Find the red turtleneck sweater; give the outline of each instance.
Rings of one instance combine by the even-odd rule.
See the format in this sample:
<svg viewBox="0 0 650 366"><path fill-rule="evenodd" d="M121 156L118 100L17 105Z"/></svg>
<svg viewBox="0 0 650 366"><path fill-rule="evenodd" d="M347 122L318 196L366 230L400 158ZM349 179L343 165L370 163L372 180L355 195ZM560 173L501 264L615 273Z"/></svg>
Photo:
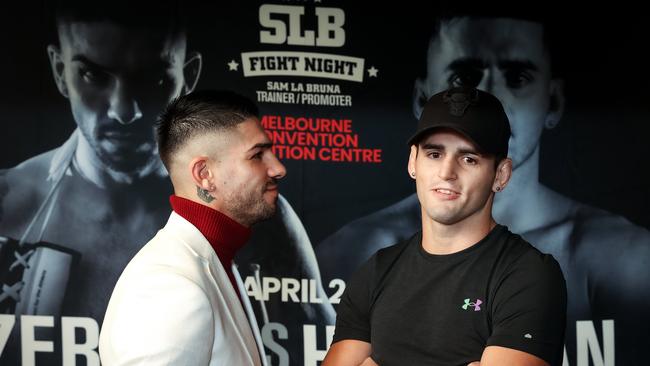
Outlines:
<svg viewBox="0 0 650 366"><path fill-rule="evenodd" d="M251 230L218 211L206 206L178 196L173 195L169 197L171 205L174 211L195 226L208 241L216 253L230 280L234 288L238 294L236 282L233 274L231 265L234 257L238 250L243 247L248 240L251 234Z"/></svg>

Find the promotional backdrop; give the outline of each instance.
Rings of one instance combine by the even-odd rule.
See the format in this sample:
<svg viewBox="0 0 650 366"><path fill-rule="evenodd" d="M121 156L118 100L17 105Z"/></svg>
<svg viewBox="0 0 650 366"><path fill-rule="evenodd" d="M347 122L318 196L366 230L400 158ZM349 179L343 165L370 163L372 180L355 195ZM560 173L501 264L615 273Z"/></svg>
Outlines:
<svg viewBox="0 0 650 366"><path fill-rule="evenodd" d="M268 361L274 365L317 365L323 358L333 335L336 307L351 273L376 250L408 237L421 228L414 183L407 174L408 139L414 131L421 102L450 85L472 85L492 92L503 102L513 128L509 151L515 166L513 182L495 199L495 219L557 259L567 279L569 302L564 365L642 365L650 338L648 307L650 303L650 235L648 154L650 133L646 66L639 50L645 42L642 21L608 11L557 15L537 9L533 15L514 11L463 9L476 17L437 23L447 12L445 6L405 4L380 5L318 0L187 4L181 12L167 4L128 6L119 1L88 5L25 2L3 16L4 51L0 151L0 363L9 365L98 364L98 335L113 286L127 262L167 221L171 185L156 155L152 127L159 112L173 98L191 90L230 89L252 98L260 106L260 118L288 172L281 184L281 209L277 217L255 227L253 238L236 260L262 331Z"/></svg>

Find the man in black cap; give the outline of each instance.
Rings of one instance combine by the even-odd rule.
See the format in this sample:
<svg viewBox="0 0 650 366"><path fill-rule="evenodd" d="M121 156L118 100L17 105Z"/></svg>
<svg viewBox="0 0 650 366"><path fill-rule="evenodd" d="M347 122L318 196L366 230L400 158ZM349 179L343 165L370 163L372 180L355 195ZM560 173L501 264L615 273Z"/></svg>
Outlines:
<svg viewBox="0 0 650 366"><path fill-rule="evenodd" d="M414 83L413 113L418 118L429 97L452 86L475 87L493 94L501 101L508 116L512 132L509 143L509 156L513 161L513 176L508 185L508 194L496 194L491 212L496 220L520 235L543 252L550 253L560 263L568 288L566 340L566 362L570 365L582 364L623 365L647 364L645 350L650 342L650 312L645 311L650 305L650 231L617 214L583 203L556 190L547 184L542 166L542 136L545 130L554 128L562 121L566 102L562 67L568 60L556 47L561 34L555 26L557 13L546 21L536 11L491 8L494 4L468 7L457 1L452 7L458 9L431 21L433 30L426 53L426 71ZM420 207L417 194L411 194L396 202L349 223L317 245L319 268L325 284L333 278L348 279L353 271L378 250L405 239L420 227ZM634 178L620 178L630 190L621 192L613 187L600 193L607 196L631 195L643 199ZM549 152L561 147L548 145ZM547 157L545 164L556 163ZM585 86L575 85L574 92Z"/></svg>
<svg viewBox="0 0 650 366"><path fill-rule="evenodd" d="M453 88L432 96L424 106L416 134L410 140L409 175L415 180L418 200L421 206L422 231L395 245L378 251L351 279L339 305L334 340L323 365L413 365L436 364L463 365L478 361L483 365L556 365L562 362L566 307L566 286L560 267L553 257L540 252L523 239L495 221L492 216L493 198L506 187L512 172L512 160L507 157L510 125L500 101L490 94L473 88Z"/></svg>

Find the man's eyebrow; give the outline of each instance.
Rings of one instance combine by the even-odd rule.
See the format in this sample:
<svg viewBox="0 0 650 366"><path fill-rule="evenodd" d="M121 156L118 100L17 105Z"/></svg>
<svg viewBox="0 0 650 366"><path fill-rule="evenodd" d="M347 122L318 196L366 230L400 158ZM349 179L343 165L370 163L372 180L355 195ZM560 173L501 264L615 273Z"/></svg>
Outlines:
<svg viewBox="0 0 650 366"><path fill-rule="evenodd" d="M265 142L263 143L258 143L251 147L248 151L250 151L258 148L261 149L268 149L272 148L273 144L272 142Z"/></svg>
<svg viewBox="0 0 650 366"><path fill-rule="evenodd" d="M88 59L85 55L72 55L71 60L74 61L81 62L93 68L109 72L110 72L114 71L109 68L96 63Z"/></svg>
<svg viewBox="0 0 650 366"><path fill-rule="evenodd" d="M113 73L116 71L109 67L98 64L92 61L85 56L77 54L72 56L71 60L74 61L81 62L87 65L92 68L98 69L109 73ZM171 68L173 65L172 59L167 57L147 64L147 69L149 70L154 69L158 67L165 69Z"/></svg>
<svg viewBox="0 0 650 366"><path fill-rule="evenodd" d="M487 63L480 59L476 58L469 58L462 58L452 61L447 67L448 70L457 70L467 68L483 69L487 67ZM539 70L538 66L531 61L527 59L515 59L511 60L504 60L498 62L498 69L517 69L538 71Z"/></svg>
<svg viewBox="0 0 650 366"><path fill-rule="evenodd" d="M470 148L459 148L458 150L457 148L457 153L462 154L470 154L480 156L482 156L482 154L478 151L476 149Z"/></svg>
<svg viewBox="0 0 650 366"><path fill-rule="evenodd" d="M470 154L479 156L483 155L477 150L473 148L469 147L462 147L457 149L456 148L456 152L460 154ZM425 143L421 145L421 149L426 150L439 150L446 151L445 146L440 144Z"/></svg>
<svg viewBox="0 0 650 366"><path fill-rule="evenodd" d="M466 57L468 58L462 58L452 61L447 67L448 70L457 70L467 68L483 69L487 67L487 63L481 59L477 58Z"/></svg>
<svg viewBox="0 0 650 366"><path fill-rule="evenodd" d="M441 150L445 150L445 149L444 145L438 144L426 143L424 143L420 145L422 150L434 150L432 149Z"/></svg>
<svg viewBox="0 0 650 366"><path fill-rule="evenodd" d="M505 60L498 62L498 68L502 70L504 69L527 70L538 71L539 67L529 60Z"/></svg>

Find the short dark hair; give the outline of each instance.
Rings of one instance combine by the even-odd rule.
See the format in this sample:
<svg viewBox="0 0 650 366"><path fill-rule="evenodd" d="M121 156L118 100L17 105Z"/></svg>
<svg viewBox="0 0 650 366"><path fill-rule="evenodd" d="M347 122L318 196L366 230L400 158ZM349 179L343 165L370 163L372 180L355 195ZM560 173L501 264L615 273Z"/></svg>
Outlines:
<svg viewBox="0 0 650 366"><path fill-rule="evenodd" d="M190 139L199 133L221 131L232 129L249 118L258 118L259 112L254 102L248 98L231 91L219 90L204 90L187 94L174 99L166 108L159 117L156 127L159 155L165 167L169 170L172 155Z"/></svg>
<svg viewBox="0 0 650 366"><path fill-rule="evenodd" d="M176 37L185 35L187 30L186 11L182 1L178 0L161 0L154 2L150 2L134 0L89 1L85 0L58 0L55 6L55 18L57 30L73 22L97 22L106 21L130 28L144 28L167 31L171 35Z"/></svg>
<svg viewBox="0 0 650 366"><path fill-rule="evenodd" d="M469 7L466 4L455 1L443 1L437 5L437 15L433 20L430 36L427 41L427 46L424 50L425 54L424 60L428 60L428 46L435 40L439 38L442 26L447 24L451 21L458 18L481 19L490 19L503 18L528 21L541 25L543 30L543 43L548 53L549 60L551 65L551 72L554 77L560 77L564 76L564 71L560 62L558 62L558 51L561 34L561 30L556 25L558 16L557 12L551 13L547 10L527 6L514 7L510 5L506 6L498 6L492 3L482 3ZM424 68L424 75L426 75L427 69L426 63L420 66Z"/></svg>

